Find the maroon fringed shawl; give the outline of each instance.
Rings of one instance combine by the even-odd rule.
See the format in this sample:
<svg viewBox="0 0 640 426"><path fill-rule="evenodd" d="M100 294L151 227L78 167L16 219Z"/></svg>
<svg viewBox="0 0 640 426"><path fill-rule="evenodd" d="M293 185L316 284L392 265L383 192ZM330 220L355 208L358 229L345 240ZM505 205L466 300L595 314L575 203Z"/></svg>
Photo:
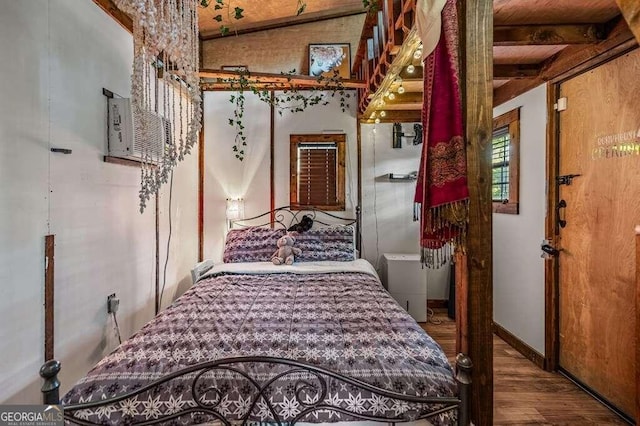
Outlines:
<svg viewBox="0 0 640 426"><path fill-rule="evenodd" d="M446 243L451 242L464 251L466 233L468 197L466 157L463 129L461 101L458 73L457 51L458 47L457 24L457 15L455 0L447 0L442 13L442 23L441 36L435 49L424 61L424 95L422 117L424 141L415 197L415 202L421 205L420 215L421 245L424 254L426 249L436 250L439 255Z"/></svg>

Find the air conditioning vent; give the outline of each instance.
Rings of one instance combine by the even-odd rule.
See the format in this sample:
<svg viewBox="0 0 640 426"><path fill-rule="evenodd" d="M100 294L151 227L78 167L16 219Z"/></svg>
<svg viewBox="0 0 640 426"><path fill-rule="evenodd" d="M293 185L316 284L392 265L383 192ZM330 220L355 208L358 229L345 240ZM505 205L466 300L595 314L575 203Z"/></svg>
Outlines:
<svg viewBox="0 0 640 426"><path fill-rule="evenodd" d="M126 98L108 98L109 118L108 138L109 144L109 156L138 160L143 160L147 162L156 163L161 160L166 145L171 143L171 133L172 127L170 122L161 116L148 111L143 112L145 119L140 122L134 120L130 99ZM141 138L143 133L148 134L149 138ZM142 129L146 125L148 129ZM143 158L143 154L148 156Z"/></svg>

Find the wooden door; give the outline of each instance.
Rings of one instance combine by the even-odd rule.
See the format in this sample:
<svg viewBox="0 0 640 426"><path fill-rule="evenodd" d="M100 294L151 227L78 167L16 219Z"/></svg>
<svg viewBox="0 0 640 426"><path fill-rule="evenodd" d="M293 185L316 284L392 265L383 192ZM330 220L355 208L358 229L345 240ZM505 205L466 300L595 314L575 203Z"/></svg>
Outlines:
<svg viewBox="0 0 640 426"><path fill-rule="evenodd" d="M566 203L566 208L559 208L559 219L566 220L566 226L560 229L559 284L560 367L630 417L635 417L635 333L635 274L634 225L640 222L640 91L640 50L636 50L561 84L559 96L567 98L567 109L559 113L559 176L577 174L570 184L559 185L559 199Z"/></svg>

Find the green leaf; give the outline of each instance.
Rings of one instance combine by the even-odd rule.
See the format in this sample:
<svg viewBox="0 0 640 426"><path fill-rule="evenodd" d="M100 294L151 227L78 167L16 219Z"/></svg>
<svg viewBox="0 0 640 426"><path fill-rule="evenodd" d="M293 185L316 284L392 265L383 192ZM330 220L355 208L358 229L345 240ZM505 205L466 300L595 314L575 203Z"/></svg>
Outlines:
<svg viewBox="0 0 640 426"><path fill-rule="evenodd" d="M228 27L223 25L223 26L220 27L220 31L223 36L228 34L229 33L229 29Z"/></svg>
<svg viewBox="0 0 640 426"><path fill-rule="evenodd" d="M237 20L241 19L244 17L243 14L244 9L243 9L239 7L235 7L234 10L235 13L234 18Z"/></svg>
<svg viewBox="0 0 640 426"><path fill-rule="evenodd" d="M217 4L214 6L214 10L219 10L223 9L223 6L219 4Z"/></svg>
<svg viewBox="0 0 640 426"><path fill-rule="evenodd" d="M224 19L223 18L221 14L215 15L213 19L218 22L220 22Z"/></svg>

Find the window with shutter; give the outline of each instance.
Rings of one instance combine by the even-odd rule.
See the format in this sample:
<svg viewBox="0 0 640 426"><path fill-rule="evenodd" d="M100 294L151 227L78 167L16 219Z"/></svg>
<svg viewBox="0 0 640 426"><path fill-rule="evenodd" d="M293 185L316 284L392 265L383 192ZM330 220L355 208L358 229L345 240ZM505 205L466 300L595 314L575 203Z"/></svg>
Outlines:
<svg viewBox="0 0 640 426"><path fill-rule="evenodd" d="M342 134L331 134L329 135L291 135L290 164L291 171L290 194L290 203L292 207L301 209L311 207L326 210L344 210L345 204L344 198L345 178L344 168L345 164L345 146L346 136Z"/></svg>

